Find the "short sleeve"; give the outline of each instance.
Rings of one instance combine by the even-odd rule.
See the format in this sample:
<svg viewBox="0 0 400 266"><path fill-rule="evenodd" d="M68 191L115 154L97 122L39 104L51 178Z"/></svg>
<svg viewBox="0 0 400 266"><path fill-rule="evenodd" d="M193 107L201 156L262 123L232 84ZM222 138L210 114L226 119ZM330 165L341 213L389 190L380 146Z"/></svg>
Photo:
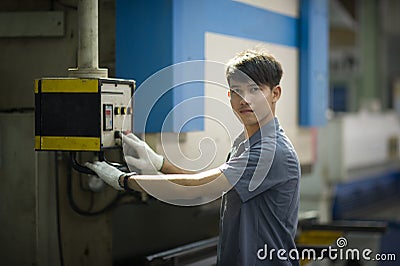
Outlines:
<svg viewBox="0 0 400 266"><path fill-rule="evenodd" d="M264 143L261 141L254 144L244 151L240 156L232 158L220 167L221 172L222 171L239 195L242 201L244 202L252 198L269 189L273 186L280 182L282 178L286 175L284 166L280 169L276 169L282 160L282 156L281 152L275 150L275 143ZM272 172L274 176L270 176Z"/></svg>

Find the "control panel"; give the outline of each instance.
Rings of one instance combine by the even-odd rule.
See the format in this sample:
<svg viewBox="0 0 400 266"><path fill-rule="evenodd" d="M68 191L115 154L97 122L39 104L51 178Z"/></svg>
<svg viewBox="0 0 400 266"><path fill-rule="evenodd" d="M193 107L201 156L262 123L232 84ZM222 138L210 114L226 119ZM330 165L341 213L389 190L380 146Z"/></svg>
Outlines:
<svg viewBox="0 0 400 266"><path fill-rule="evenodd" d="M117 144L120 138L119 133L122 131L132 131L133 99L131 100L132 94L130 84L117 84L102 82L101 87L101 112L102 119L101 124L102 132L103 148L112 147Z"/></svg>
<svg viewBox="0 0 400 266"><path fill-rule="evenodd" d="M35 80L35 150L93 151L99 151L106 149L118 147L120 143L119 132L132 131L133 121L133 101L132 97L136 82L132 80L110 79L54 78L44 78Z"/></svg>

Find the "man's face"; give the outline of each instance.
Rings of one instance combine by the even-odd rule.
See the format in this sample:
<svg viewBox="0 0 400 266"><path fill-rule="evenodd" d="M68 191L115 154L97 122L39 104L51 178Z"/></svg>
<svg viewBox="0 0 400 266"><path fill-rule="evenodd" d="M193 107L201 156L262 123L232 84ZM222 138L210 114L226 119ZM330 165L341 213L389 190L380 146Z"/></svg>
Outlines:
<svg viewBox="0 0 400 266"><path fill-rule="evenodd" d="M269 86L265 85L258 86L258 85L251 81L250 82L244 81L246 82L231 80L230 83L230 101L232 108L236 115L243 124L247 127L256 127L258 128L262 126L267 122L274 117L272 106L274 108L273 101L273 94Z"/></svg>

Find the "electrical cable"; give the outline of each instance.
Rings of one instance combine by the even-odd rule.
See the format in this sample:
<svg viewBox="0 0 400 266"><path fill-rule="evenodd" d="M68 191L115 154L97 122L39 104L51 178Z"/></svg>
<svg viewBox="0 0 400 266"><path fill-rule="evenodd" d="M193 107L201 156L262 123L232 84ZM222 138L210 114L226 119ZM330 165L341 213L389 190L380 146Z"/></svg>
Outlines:
<svg viewBox="0 0 400 266"><path fill-rule="evenodd" d="M57 230L58 245L60 265L64 266L64 261L62 243L61 227L60 218L60 206L59 183L58 163L57 158L57 154L55 151L54 155L55 161L55 182L56 202L56 210Z"/></svg>
<svg viewBox="0 0 400 266"><path fill-rule="evenodd" d="M93 175L97 175L95 172L85 166L81 165L77 160L76 156L76 152L71 152L71 157L72 167L77 171L81 173ZM108 164L122 171L129 171L129 170L126 164L117 163L113 162L109 162L105 157L104 152L99 152L98 155L99 161L104 161Z"/></svg>
<svg viewBox="0 0 400 266"><path fill-rule="evenodd" d="M96 175L96 173L90 169L84 166L83 166L77 162L76 156L76 152L71 152L70 154L71 160L71 164L72 168L73 168L77 171L81 173L89 174L92 175ZM101 157L103 156L99 154L99 157Z"/></svg>
<svg viewBox="0 0 400 266"><path fill-rule="evenodd" d="M116 206L118 202L124 197L128 195L133 196L138 199L140 199L140 192L129 192L122 193L118 192L114 199L108 204L102 208L96 211L90 211L93 206L93 198L94 196L91 190L92 195L91 200L89 211L84 210L78 206L73 197L72 188L72 169L85 174L96 175L96 173L90 169L80 164L77 160L76 156L76 152L70 152L70 165L68 165L67 178L67 194L69 203L72 209L77 213L83 216L95 216L100 215L106 212ZM120 170L125 171L129 170L126 164L114 163L107 161L104 155L104 152L101 152L98 154L99 160L104 161L112 166L117 168Z"/></svg>
<svg viewBox="0 0 400 266"><path fill-rule="evenodd" d="M110 209L115 206L119 200L128 195L135 196L135 200L139 198L135 194L131 193L118 193L116 197L107 205L98 211L90 212L91 208L92 210L94 200L93 199L94 195L91 191L91 203L89 207L89 211L85 211L79 208L75 202L72 195L72 169L71 165L68 165L67 180L67 188L68 200L71 207L74 211L81 215L86 216L94 216L102 214ZM60 200L59 173L59 169L57 156L57 152L54 153L55 175L56 213L57 235L58 246L59 258L60 266L64 266L65 264L64 260L63 247L62 235L61 230L61 223ZM141 201L136 201L131 201L131 203L136 203Z"/></svg>
<svg viewBox="0 0 400 266"><path fill-rule="evenodd" d="M117 202L123 197L124 197L124 193L120 193L118 192L114 199L108 204L102 208L98 210L94 211L86 211L80 208L76 203L73 197L72 188L72 167L68 167L67 180L67 194L69 203L72 209L77 213L83 216L95 216L100 215L106 212L116 206Z"/></svg>
<svg viewBox="0 0 400 266"><path fill-rule="evenodd" d="M103 160L108 164L124 172L128 172L130 171L126 163L124 164L120 163L110 162L104 157L103 156Z"/></svg>

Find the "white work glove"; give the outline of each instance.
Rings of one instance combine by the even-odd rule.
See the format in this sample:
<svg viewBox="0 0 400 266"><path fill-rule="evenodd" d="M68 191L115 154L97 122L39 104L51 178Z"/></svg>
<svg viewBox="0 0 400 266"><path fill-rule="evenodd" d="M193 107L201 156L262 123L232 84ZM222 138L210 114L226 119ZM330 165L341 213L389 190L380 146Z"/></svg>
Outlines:
<svg viewBox="0 0 400 266"><path fill-rule="evenodd" d="M163 165L164 160L163 156L156 153L149 147L147 143L139 139L136 135L130 133L126 135L122 135L123 147L126 161L131 171L136 169L140 170L142 174L157 174L161 169Z"/></svg>
<svg viewBox="0 0 400 266"><path fill-rule="evenodd" d="M117 190L125 190L120 186L119 181L120 176L124 174L125 173L103 161L102 162L96 161L93 163L87 162L86 161L85 166L92 170L105 182L112 187Z"/></svg>

